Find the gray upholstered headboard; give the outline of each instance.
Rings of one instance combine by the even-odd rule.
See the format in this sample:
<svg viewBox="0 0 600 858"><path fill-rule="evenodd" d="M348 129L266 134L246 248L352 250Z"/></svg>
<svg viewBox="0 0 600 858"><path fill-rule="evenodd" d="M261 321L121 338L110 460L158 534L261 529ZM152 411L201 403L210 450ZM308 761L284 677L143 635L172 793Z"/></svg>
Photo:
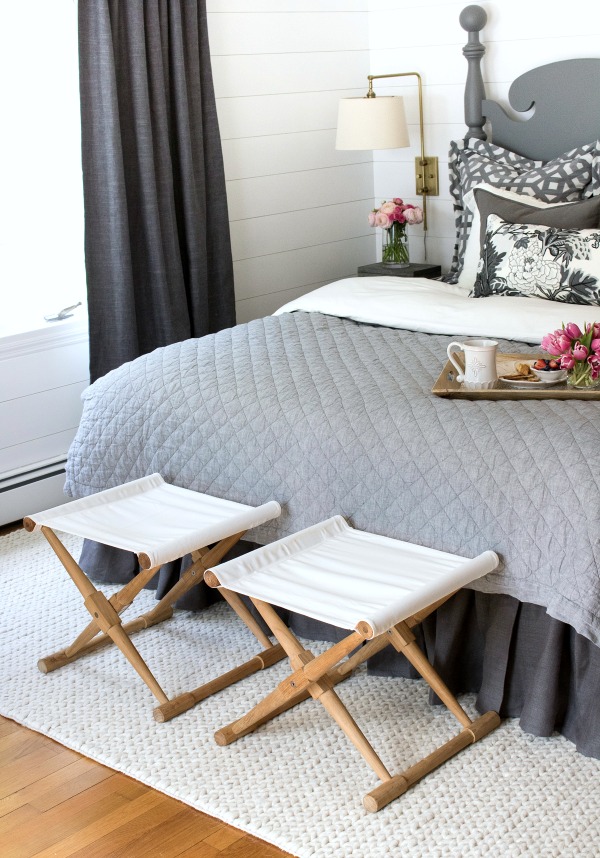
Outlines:
<svg viewBox="0 0 600 858"><path fill-rule="evenodd" d="M468 33L468 42L462 50L469 64L465 89L465 121L468 127L465 137L487 138L483 128L487 119L491 124L493 142L521 155L546 161L580 145L592 142L600 138L600 58L567 60L544 65L524 73L512 83L509 92L509 106L521 113L531 111L532 115L525 119L512 119L497 102L486 99L481 69L481 60L486 50L478 37L487 20L486 10L477 5L469 5L460 14L460 24Z"/></svg>

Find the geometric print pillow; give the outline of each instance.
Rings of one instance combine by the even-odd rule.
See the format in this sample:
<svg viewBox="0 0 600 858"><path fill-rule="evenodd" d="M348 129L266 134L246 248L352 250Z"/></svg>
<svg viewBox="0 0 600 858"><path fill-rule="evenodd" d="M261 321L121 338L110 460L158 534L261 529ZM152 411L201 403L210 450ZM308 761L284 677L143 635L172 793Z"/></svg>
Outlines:
<svg viewBox="0 0 600 858"><path fill-rule="evenodd" d="M487 141L472 138L466 141L451 141L449 156L450 191L453 198L456 230L456 240L453 259L448 273L441 278L445 282L456 283L463 266L465 249L472 222L472 213L464 203L464 196L478 184L483 183L538 199L549 204L580 200L600 193L600 142L596 141L576 148L545 163L526 158Z"/></svg>
<svg viewBox="0 0 600 858"><path fill-rule="evenodd" d="M497 295L536 297L559 302L595 305L600 305L600 229L563 229L555 227L509 223L493 213L487 220L486 237L473 292L475 298Z"/></svg>

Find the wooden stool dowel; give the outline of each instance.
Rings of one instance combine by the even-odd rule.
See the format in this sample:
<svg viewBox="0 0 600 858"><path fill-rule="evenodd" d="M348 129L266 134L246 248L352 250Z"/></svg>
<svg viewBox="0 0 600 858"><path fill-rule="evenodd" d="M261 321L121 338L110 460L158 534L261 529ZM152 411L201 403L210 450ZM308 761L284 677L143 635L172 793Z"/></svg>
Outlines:
<svg viewBox="0 0 600 858"><path fill-rule="evenodd" d="M184 571L179 579L170 589L157 604L153 610L159 614L165 605L172 605L190 591L193 587L202 582L205 570L211 565L218 564L229 550L237 543L244 534L244 532L223 539L207 552L200 556Z"/></svg>
<svg viewBox="0 0 600 858"><path fill-rule="evenodd" d="M223 588L219 591L223 597L239 617L253 633L259 642L266 648L271 647L271 640L264 632L255 618L239 596L239 595Z"/></svg>
<svg viewBox="0 0 600 858"><path fill-rule="evenodd" d="M273 708L269 708L266 714L253 718L250 722L246 722L245 725L240 725L241 718L221 728L214 733L214 739L217 745L222 746L226 746L249 734L271 720L277 717L300 703L308 699L310 695L307 689L302 689L297 693Z"/></svg>
<svg viewBox="0 0 600 858"><path fill-rule="evenodd" d="M42 526L41 531L54 551L60 561L80 592L84 599L90 595L97 592L97 590L81 569L56 535L49 527Z"/></svg>
<svg viewBox="0 0 600 858"><path fill-rule="evenodd" d="M322 694L319 699L328 713L333 718L378 777L385 782L390 779L390 774L334 690L330 690Z"/></svg>
<svg viewBox="0 0 600 858"><path fill-rule="evenodd" d="M414 636L405 623L401 623L388 631L392 645L407 658L457 719L464 728L471 725L471 720L452 693L429 662L416 643Z"/></svg>
<svg viewBox="0 0 600 858"><path fill-rule="evenodd" d="M464 729L456 736L402 773L394 776L388 781L381 784L363 798L363 805L368 812L377 812L405 792L412 786L436 768L469 745L477 741L495 729L500 723L500 719L497 713L490 711L471 723L470 727Z"/></svg>
<svg viewBox="0 0 600 858"><path fill-rule="evenodd" d="M304 688L286 701L272 710L264 717L253 720L250 725L242 729L239 725L239 721L226 726L215 732L214 737L217 744L221 746L226 746L252 732L264 724L306 700L311 696L308 690ZM350 675L350 670L342 674L337 671L332 671L327 674L328 681L333 686L347 679Z"/></svg>
<svg viewBox="0 0 600 858"><path fill-rule="evenodd" d="M378 637L366 642L362 647L335 668L335 672L342 677L348 675L363 663L371 657L375 655L389 645L389 641L384 634Z"/></svg>
<svg viewBox="0 0 600 858"><path fill-rule="evenodd" d="M217 731L214 736L216 743L220 745L229 744L237 739L250 733L282 712L288 709L301 699L306 699L309 695L307 687L295 687L288 678L282 682L270 693L251 709L247 714Z"/></svg>
<svg viewBox="0 0 600 858"><path fill-rule="evenodd" d="M315 680L319 678L343 658L359 646L364 641L364 636L359 632L355 631L331 647L324 653L316 658L304 667L304 674L308 680ZM290 657L297 653L299 642L272 607L268 604L258 599L252 599L254 604Z"/></svg>
<svg viewBox="0 0 600 858"><path fill-rule="evenodd" d="M155 696L161 704L168 701L168 698L148 667L141 657L138 651L125 631L119 622L106 630L107 634L112 638L114 642Z"/></svg>
<svg viewBox="0 0 600 858"><path fill-rule="evenodd" d="M157 707L153 711L156 722L163 723L188 710L199 702L241 680L261 670L271 666L285 657L285 652L280 645L274 645L265 650L259 655L197 688L176 697Z"/></svg>
<svg viewBox="0 0 600 858"><path fill-rule="evenodd" d="M381 651L390 644L389 638L385 633L365 642L364 644L357 652L350 656L336 668L336 673L342 676L350 673L354 670L361 664ZM454 592L437 601L427 608L416 613L404 621L409 628L412 628L419 624L428 616L455 594Z"/></svg>
<svg viewBox="0 0 600 858"><path fill-rule="evenodd" d="M83 656L89 654L114 643L111 637L104 633L100 633L91 642L74 650L74 645L38 660L37 666L41 673L49 673L66 665L74 662ZM128 636L158 624L171 617L173 613L173 608L165 608L162 616L156 614L150 621L148 613L123 624L123 629Z"/></svg>
<svg viewBox="0 0 600 858"><path fill-rule="evenodd" d="M119 615L128 607L143 588L152 579L159 569L155 568L145 572L141 572L118 592L109 598L109 603L112 605ZM65 648L65 653L68 658L81 652L82 648L86 646L100 631L96 622L93 619L69 647ZM164 615L161 619L166 619Z"/></svg>

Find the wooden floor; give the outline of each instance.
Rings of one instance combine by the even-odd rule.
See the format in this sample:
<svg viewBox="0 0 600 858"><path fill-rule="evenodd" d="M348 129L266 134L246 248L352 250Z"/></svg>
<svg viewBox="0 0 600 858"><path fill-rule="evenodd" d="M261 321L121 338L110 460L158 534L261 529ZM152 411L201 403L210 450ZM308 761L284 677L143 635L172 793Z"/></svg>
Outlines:
<svg viewBox="0 0 600 858"><path fill-rule="evenodd" d="M282 858L289 854L149 788L131 778L107 768L65 748L52 740L0 716L0 858L172 858ZM0 535L16 528L0 528Z"/></svg>

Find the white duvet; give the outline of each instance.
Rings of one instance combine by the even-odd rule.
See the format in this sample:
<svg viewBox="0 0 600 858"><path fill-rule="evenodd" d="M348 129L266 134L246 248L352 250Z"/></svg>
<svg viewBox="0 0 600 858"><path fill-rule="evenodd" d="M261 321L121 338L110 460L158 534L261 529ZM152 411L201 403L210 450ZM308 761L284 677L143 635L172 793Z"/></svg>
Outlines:
<svg viewBox="0 0 600 858"><path fill-rule="evenodd" d="M582 328L585 322L600 321L600 308L523 297L494 296L483 298L468 298L462 289L442 282L419 278L402 279L392 276L352 278L339 280L308 293L280 308L274 315L297 311L317 312L362 322L390 327L435 334L482 336L515 340L538 345L546 333L561 327L562 323L575 322Z"/></svg>

